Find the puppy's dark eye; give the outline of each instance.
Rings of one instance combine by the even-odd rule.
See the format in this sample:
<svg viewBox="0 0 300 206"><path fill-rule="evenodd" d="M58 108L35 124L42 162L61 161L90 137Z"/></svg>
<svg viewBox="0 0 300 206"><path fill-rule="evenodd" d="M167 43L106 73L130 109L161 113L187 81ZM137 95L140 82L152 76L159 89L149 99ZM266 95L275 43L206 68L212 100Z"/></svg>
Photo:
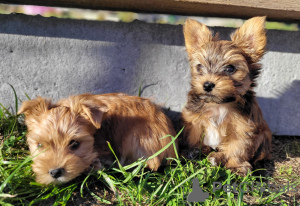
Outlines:
<svg viewBox="0 0 300 206"><path fill-rule="evenodd" d="M38 143L37 146L39 148L43 147L44 146L40 143Z"/></svg>
<svg viewBox="0 0 300 206"><path fill-rule="evenodd" d="M229 66L226 66L224 70L226 74L229 74L230 75L236 72L236 68L232 65L227 65Z"/></svg>
<svg viewBox="0 0 300 206"><path fill-rule="evenodd" d="M202 72L202 68L203 68L202 64L198 64L196 67L197 72L200 73Z"/></svg>
<svg viewBox="0 0 300 206"><path fill-rule="evenodd" d="M75 150L79 148L80 144L78 141L72 140L71 140L69 144L69 148L72 150Z"/></svg>

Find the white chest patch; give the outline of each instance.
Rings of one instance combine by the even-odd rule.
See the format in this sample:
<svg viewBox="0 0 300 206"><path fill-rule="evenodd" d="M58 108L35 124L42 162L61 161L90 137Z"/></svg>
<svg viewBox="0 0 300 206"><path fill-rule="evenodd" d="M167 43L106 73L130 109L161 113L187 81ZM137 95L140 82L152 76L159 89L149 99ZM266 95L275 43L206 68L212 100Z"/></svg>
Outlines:
<svg viewBox="0 0 300 206"><path fill-rule="evenodd" d="M227 115L228 111L226 108L222 107L218 107L218 108L213 109L213 115L212 115L207 123L205 130L205 136L203 142L205 145L209 146L214 149L216 149L220 143L221 141L220 129L219 129L221 124L222 124Z"/></svg>

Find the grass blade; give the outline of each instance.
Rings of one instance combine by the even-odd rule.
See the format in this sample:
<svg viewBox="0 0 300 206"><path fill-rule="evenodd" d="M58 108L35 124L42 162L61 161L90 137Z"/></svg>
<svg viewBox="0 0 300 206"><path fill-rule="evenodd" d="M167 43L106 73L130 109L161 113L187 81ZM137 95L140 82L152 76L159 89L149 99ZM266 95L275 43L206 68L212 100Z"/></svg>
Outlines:
<svg viewBox="0 0 300 206"><path fill-rule="evenodd" d="M139 97L141 97L142 91L142 86L145 80L143 80L140 85L139 87L138 96Z"/></svg>
<svg viewBox="0 0 300 206"><path fill-rule="evenodd" d="M7 184L14 176L20 169L22 167L27 163L33 159L31 157L27 157L12 173L6 178L0 186L0 193L2 193L4 188L5 188Z"/></svg>
<svg viewBox="0 0 300 206"><path fill-rule="evenodd" d="M113 204L111 202L102 198L98 196L94 193L89 190L87 186L86 188L87 190L91 195L93 197L102 203L107 204Z"/></svg>
<svg viewBox="0 0 300 206"><path fill-rule="evenodd" d="M176 140L183 130L183 128L173 139L172 137L172 141L171 141L165 146L160 150L151 156L144 160L141 161L145 162L153 158L160 154L170 146L175 143ZM124 167L125 171L126 170L130 169L140 164L142 162L136 162L132 164ZM167 135L162 138L165 138L169 136L173 137L171 135Z"/></svg>
<svg viewBox="0 0 300 206"><path fill-rule="evenodd" d="M31 101L31 99L26 92L25 95L29 101L30 99Z"/></svg>
<svg viewBox="0 0 300 206"><path fill-rule="evenodd" d="M14 88L10 83L9 86L13 89L15 100L15 113L19 112L18 111L18 98L16 92Z"/></svg>

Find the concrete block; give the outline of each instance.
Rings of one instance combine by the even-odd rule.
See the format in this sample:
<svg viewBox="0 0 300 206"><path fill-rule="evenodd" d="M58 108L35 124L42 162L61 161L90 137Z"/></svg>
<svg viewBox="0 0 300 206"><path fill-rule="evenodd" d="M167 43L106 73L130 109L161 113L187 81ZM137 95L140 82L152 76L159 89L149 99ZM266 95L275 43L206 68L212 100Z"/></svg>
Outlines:
<svg viewBox="0 0 300 206"><path fill-rule="evenodd" d="M142 85L142 96L150 97L158 103L163 104L172 111L170 114L172 118L177 118L187 99L190 77L187 55L185 51L182 30L182 26L152 24L136 21L131 23L102 22L79 20L62 19L10 14L12 15L0 15L0 102L6 106L14 105L13 93L7 83L13 84L21 100L26 100L25 93L34 98L39 95L45 97L50 97L56 100L74 94L87 93L123 92L137 96L140 85ZM300 32L294 32L270 30L268 34L268 52L262 61L263 70L258 82L257 92L258 100L267 121L272 131L279 135L300 135L300 40ZM213 31L220 32L222 38L229 39L229 35L234 29L228 28L214 27Z"/></svg>

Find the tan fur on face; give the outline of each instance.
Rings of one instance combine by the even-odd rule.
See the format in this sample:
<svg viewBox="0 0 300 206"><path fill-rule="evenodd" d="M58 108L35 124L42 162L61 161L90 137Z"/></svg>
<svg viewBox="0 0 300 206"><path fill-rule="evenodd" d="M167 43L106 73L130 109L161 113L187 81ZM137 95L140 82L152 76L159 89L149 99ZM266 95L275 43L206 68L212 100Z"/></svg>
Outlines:
<svg viewBox="0 0 300 206"><path fill-rule="evenodd" d="M76 177L91 166L90 165L99 159L104 163L110 163L115 159L108 147L106 141L110 142L121 163L126 164L133 162L142 157L146 158L151 156L171 141L171 137L159 139L169 134L174 136L175 132L169 119L163 114L161 110L147 99L120 94L112 94L96 95L84 94L61 100L57 104L52 104L50 100L46 100L40 97L34 100L24 102L18 113L26 114L25 122L28 128L27 139L32 156L36 156L33 160L33 170L36 175L37 181L44 184L66 182ZM157 170L163 158L176 156L172 145L167 150L146 163L150 169ZM54 179L49 173L52 169L64 168L63 176ZM73 140L80 142L79 148L75 150L71 150L70 143ZM97 167L101 167L100 163Z"/></svg>
<svg viewBox="0 0 300 206"><path fill-rule="evenodd" d="M97 153L93 151L94 141L93 135L96 130L94 126L86 119L77 113L71 112L69 107L61 107L54 105L48 100L46 101L40 97L35 100L31 100L23 103L22 107L20 108L19 113L25 113L26 117L25 121L28 128L27 140L32 156L36 156L33 160L32 170L36 173L37 181L44 184L66 182L76 177L90 166L97 157ZM49 174L49 170L64 168L64 172L63 176L57 179L52 178ZM69 145L71 140L75 140L81 142L79 149L74 151L70 150ZM39 105L35 103L39 101ZM39 148L38 145L42 145Z"/></svg>
<svg viewBox="0 0 300 206"><path fill-rule="evenodd" d="M187 20L184 26L185 43L189 57L192 77L191 84L191 89L188 96L188 102L182 113L182 117L185 125L185 130L184 135L190 148L202 146L210 147L218 152L211 153L209 158L213 164L221 164L235 171L239 171L242 175L252 168L249 162L254 163L258 161L269 157L272 136L267 124L264 119L256 101L253 89L257 75L259 74L260 66L257 62L263 56L266 43L266 37L264 27L265 17L256 17L247 21L231 35L232 41L228 41L218 40L205 25L193 20ZM214 84L212 91L205 91L204 86L205 82L210 82ZM228 67L232 67L237 70L233 74L225 72Z"/></svg>

